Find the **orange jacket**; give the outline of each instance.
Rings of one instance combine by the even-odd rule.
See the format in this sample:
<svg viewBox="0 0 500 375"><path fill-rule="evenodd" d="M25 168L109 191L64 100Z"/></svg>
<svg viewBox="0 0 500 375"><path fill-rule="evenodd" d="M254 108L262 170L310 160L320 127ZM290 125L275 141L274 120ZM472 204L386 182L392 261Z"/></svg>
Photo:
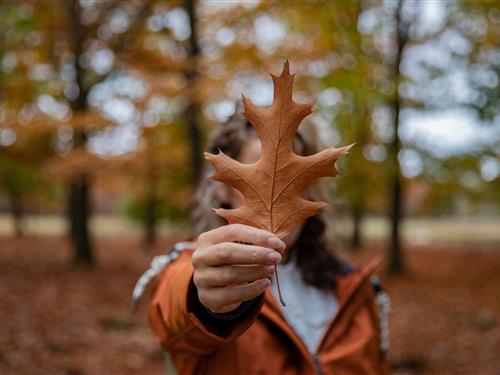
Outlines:
<svg viewBox="0 0 500 375"><path fill-rule="evenodd" d="M186 250L161 273L149 307L149 320L153 331L163 348L168 352L179 375L199 374L215 375L252 374L288 374L292 375L333 374L339 375L388 374L388 369L385 354L381 351L378 312L374 297L374 290L368 279L380 261L372 261L366 268L338 277L335 290L339 304L338 312L331 322L317 350L317 354L311 355L304 344L284 319L269 288L261 297L259 301L240 319L221 330L207 322L201 322L196 311L196 290L192 281L193 269L191 262L192 250Z"/></svg>

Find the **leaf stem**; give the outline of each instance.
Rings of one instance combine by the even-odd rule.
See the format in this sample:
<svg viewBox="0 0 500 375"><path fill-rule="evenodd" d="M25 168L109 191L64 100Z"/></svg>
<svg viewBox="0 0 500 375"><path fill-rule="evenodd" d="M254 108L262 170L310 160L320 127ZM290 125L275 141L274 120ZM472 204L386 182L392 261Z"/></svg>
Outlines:
<svg viewBox="0 0 500 375"><path fill-rule="evenodd" d="M284 300L282 295L279 281L277 265L275 265L275 275L277 286L279 298L280 302L283 307L286 307L286 304Z"/></svg>

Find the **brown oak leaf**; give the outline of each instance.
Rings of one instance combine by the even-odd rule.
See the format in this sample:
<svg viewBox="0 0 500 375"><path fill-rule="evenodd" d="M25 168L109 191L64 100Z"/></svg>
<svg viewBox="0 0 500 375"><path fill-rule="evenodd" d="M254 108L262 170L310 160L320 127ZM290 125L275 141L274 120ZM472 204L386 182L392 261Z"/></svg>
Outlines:
<svg viewBox="0 0 500 375"><path fill-rule="evenodd" d="M299 104L292 100L292 89L294 74L290 74L288 61L286 61L281 76L271 75L274 86L274 96L272 105L268 107L257 107L243 96L244 114L254 128L261 142L261 155L255 163L249 164L241 163L229 157L219 150L219 154L204 153L205 158L214 166L215 172L211 178L231 186L240 191L245 199L242 206L232 209L215 209L216 213L224 218L230 223L240 223L267 230L283 238L305 219L315 214L318 210L327 204L323 202L314 202L301 198L300 193L309 183L318 178L338 175L334 163L348 151L351 145L339 148L329 148L310 156L300 156L294 153L292 147L295 134L302 120L311 113L313 104Z"/></svg>
<svg viewBox="0 0 500 375"><path fill-rule="evenodd" d="M293 152L292 146L295 133L302 120L312 112L311 108L313 104L297 104L292 99L292 86L294 75L289 74L289 64L287 60L280 77L271 74L274 85L274 99L271 107L263 108L254 106L247 98L243 97L244 114L256 131L261 141L262 151L259 160L252 164L243 164L220 152L215 155L207 152L203 155L214 167L216 172L211 179L225 183L239 190L245 198L244 205L234 209L215 209L216 213L224 218L230 223L240 223L264 229L275 234L281 238L285 236L306 218L313 215L327 203L313 202L301 198L300 193L308 183L318 178L338 175L334 162L345 154L351 146L339 148L329 148L311 156L299 156Z"/></svg>

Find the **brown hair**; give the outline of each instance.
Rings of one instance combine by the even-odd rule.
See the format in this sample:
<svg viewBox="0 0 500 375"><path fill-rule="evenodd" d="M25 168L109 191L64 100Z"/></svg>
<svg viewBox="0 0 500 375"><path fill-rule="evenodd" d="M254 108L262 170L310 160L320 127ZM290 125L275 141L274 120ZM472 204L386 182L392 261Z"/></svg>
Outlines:
<svg viewBox="0 0 500 375"><path fill-rule="evenodd" d="M305 283L326 290L331 289L335 283L335 276L345 270L345 266L334 254L331 247L327 245L324 236L326 227L323 215L319 213L307 219L291 252L297 252L295 258L303 279ZM241 113L236 113L225 122L217 127L210 138L208 152L216 153L220 150L230 157L237 159L249 137L256 136L255 130ZM213 173L212 167L208 165L196 192L195 207L192 214L197 234L210 230L225 224L225 220L215 214L212 209L220 207L229 208L217 196L217 183L208 177ZM315 137L299 131L296 136L294 147L295 152L303 156L311 155L317 152ZM325 200L321 183L315 183L309 187L310 200L321 201Z"/></svg>

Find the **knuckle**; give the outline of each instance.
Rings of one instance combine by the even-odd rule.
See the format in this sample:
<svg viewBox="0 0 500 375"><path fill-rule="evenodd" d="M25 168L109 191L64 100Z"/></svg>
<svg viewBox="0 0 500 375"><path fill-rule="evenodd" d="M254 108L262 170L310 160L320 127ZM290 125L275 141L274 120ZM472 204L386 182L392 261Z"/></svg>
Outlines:
<svg viewBox="0 0 500 375"><path fill-rule="evenodd" d="M254 227L253 236L256 242L259 241L261 242L262 241L266 239L268 235L267 236L266 232L260 229L255 228Z"/></svg>
<svg viewBox="0 0 500 375"><path fill-rule="evenodd" d="M227 236L232 238L236 237L241 229L240 228L241 225L239 224L232 224L227 226L226 233Z"/></svg>
<svg viewBox="0 0 500 375"><path fill-rule="evenodd" d="M259 258L260 252L256 249L252 251L252 261L253 263L257 263L259 260Z"/></svg>
<svg viewBox="0 0 500 375"><path fill-rule="evenodd" d="M220 308L224 305L220 303L221 299L218 295L210 292L205 291L201 293L200 292L198 297L200 301L204 306L213 311L216 311L220 309Z"/></svg>
<svg viewBox="0 0 500 375"><path fill-rule="evenodd" d="M193 253L191 258L191 262L193 266L195 269L199 266L200 262L200 257L199 250L195 250Z"/></svg>
<svg viewBox="0 0 500 375"><path fill-rule="evenodd" d="M202 267L205 262L205 258L206 256L205 251L202 250L202 249L198 249L194 251L191 258L191 262L193 266L195 269L200 268Z"/></svg>
<svg viewBox="0 0 500 375"><path fill-rule="evenodd" d="M264 292L265 288L264 284L262 282L258 282L249 292L249 297L252 298L257 296L263 292Z"/></svg>
<svg viewBox="0 0 500 375"><path fill-rule="evenodd" d="M205 298L205 300L201 300L201 297L200 300L204 306L213 311L217 309L218 306L210 299L212 298Z"/></svg>
<svg viewBox="0 0 500 375"><path fill-rule="evenodd" d="M264 273L266 277L271 277L275 272L275 268L271 266L272 267L268 267L264 269Z"/></svg>
<svg viewBox="0 0 500 375"><path fill-rule="evenodd" d="M217 253L216 251L217 260L220 262L224 262L229 260L230 256L231 249L227 243L222 243L217 246Z"/></svg>
<svg viewBox="0 0 500 375"><path fill-rule="evenodd" d="M208 233L205 232L201 233L198 237L197 242L200 243L205 243L209 242L207 240L207 234Z"/></svg>
<svg viewBox="0 0 500 375"><path fill-rule="evenodd" d="M231 226L233 226L233 230L239 231L244 230L245 226L243 224L239 223L236 223Z"/></svg>
<svg viewBox="0 0 500 375"><path fill-rule="evenodd" d="M201 276L200 273L195 271L193 274L193 282L198 289L204 286L205 284L203 280L202 274Z"/></svg>
<svg viewBox="0 0 500 375"><path fill-rule="evenodd" d="M257 280L253 285L251 289L252 293L260 293L263 289L264 291L267 282L266 279L259 279L261 280Z"/></svg>
<svg viewBox="0 0 500 375"><path fill-rule="evenodd" d="M202 304L208 307L208 306L210 303L210 298L208 297L208 293L204 290L203 289L199 289L198 292L198 298Z"/></svg>
<svg viewBox="0 0 500 375"><path fill-rule="evenodd" d="M210 307L212 310L216 310L224 306L224 303L225 299L221 292L211 296L209 302L211 306Z"/></svg>
<svg viewBox="0 0 500 375"><path fill-rule="evenodd" d="M269 235L270 234L266 231L258 228L253 228L252 234L254 235L256 241L257 240L262 240L266 239Z"/></svg>
<svg viewBox="0 0 500 375"><path fill-rule="evenodd" d="M229 283L236 281L238 274L235 270L231 268L228 268L224 270L223 277L223 281Z"/></svg>
<svg viewBox="0 0 500 375"><path fill-rule="evenodd" d="M224 295L224 297L221 302L220 306L233 304L239 302L239 294L234 291L233 288L226 288Z"/></svg>

